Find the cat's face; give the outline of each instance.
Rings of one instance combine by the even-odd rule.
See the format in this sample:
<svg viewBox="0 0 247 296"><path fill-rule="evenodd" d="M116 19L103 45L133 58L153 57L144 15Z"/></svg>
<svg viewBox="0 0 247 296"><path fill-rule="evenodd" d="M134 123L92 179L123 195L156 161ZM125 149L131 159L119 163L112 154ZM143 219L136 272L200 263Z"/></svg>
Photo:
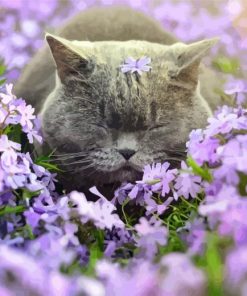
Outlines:
<svg viewBox="0 0 247 296"><path fill-rule="evenodd" d="M110 183L118 181L132 181L139 177L145 164L169 161L175 165L185 154L185 143L189 133L192 129L204 126L210 111L204 100L199 94L198 83L198 69L201 58L214 42L210 40L187 46L183 44L177 44L173 46L167 46L140 41L118 42L71 42L49 35L47 39L53 54L57 67L58 76L56 89L48 98L42 112L42 123L44 136L51 149L56 149L56 154L61 155L62 168L85 179L91 179L95 183ZM146 56L151 58L151 70L140 75L136 73L122 73L121 66L126 58L131 57L136 59Z"/></svg>

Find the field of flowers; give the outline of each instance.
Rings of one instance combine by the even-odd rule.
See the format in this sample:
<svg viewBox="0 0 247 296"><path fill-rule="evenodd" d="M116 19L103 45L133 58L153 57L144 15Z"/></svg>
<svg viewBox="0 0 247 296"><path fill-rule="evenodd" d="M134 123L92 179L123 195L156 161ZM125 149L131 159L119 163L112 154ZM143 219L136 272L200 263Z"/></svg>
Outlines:
<svg viewBox="0 0 247 296"><path fill-rule="evenodd" d="M105 295L158 296L247 295L247 110L245 106L247 87L246 79L247 43L240 23L234 21L241 12L241 1L202 1L198 0L178 1L168 0L164 1L138 0L133 1L93 0L38 0L0 0L0 55L2 62L0 69L0 290L0 296L30 295L79 295L98 296ZM146 12L159 20L165 28L174 32L178 38L186 42L217 36L220 41L208 62L225 77L225 86L221 91L221 95L236 101L235 107L225 106L219 108L203 130L193 130L188 137L187 148L187 159L181 163L181 169L171 169L168 162L145 166L142 180L137 180L135 184L125 183L117 190L110 202L94 186L90 191L99 198L96 202L88 201L83 193L74 191L64 194L57 186L56 175L61 170L54 163L52 154L37 156L32 147L34 141L42 142L38 120L35 115L35 110L21 98L16 98L11 89L20 72L31 56L42 44L45 29L52 33L53 28L77 11L93 5L110 5L119 3L128 5Z"/></svg>

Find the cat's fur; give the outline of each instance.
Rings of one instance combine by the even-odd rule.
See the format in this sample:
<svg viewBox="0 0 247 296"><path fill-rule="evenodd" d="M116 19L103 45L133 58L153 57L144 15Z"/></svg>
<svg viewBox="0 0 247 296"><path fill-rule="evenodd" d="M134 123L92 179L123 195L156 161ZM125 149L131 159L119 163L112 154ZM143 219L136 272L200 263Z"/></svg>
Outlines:
<svg viewBox="0 0 247 296"><path fill-rule="evenodd" d="M45 140L49 147L56 150L56 154L60 154L63 169L67 171L63 176L68 189L80 188L86 185L115 183L125 181L133 181L138 178L145 164L168 161L175 163L184 156L185 143L191 129L204 127L212 109L218 102L213 90L214 81L208 78L212 74L199 65L216 40L206 40L189 45L181 43L171 44L177 41L168 33L164 32L158 24L142 14L127 8L112 8L110 9L94 9L81 13L59 31L58 35L74 40L90 40L88 41L71 41L48 34L47 39L55 63L53 61L47 47L36 55L24 72L16 88L16 94L25 98L35 106L42 116L42 127ZM143 56L151 57L152 70L141 75L121 72L120 65L130 56L137 59ZM57 76L55 85L55 64L57 68ZM129 159L125 159L127 154L134 154ZM206 93L201 93L202 88Z"/></svg>

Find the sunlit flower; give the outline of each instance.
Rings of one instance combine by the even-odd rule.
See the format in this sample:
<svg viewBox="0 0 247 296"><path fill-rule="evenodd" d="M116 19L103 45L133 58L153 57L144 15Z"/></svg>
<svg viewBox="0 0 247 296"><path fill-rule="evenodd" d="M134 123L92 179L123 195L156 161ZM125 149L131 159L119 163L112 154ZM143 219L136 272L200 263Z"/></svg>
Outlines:
<svg viewBox="0 0 247 296"><path fill-rule="evenodd" d="M147 65L151 63L151 58L147 57L142 57L138 59L135 59L131 57L130 57L126 59L124 64L122 65L121 66L121 71L124 73L130 72L133 73L137 72L140 76L142 73L143 72L147 72L151 70L151 66Z"/></svg>

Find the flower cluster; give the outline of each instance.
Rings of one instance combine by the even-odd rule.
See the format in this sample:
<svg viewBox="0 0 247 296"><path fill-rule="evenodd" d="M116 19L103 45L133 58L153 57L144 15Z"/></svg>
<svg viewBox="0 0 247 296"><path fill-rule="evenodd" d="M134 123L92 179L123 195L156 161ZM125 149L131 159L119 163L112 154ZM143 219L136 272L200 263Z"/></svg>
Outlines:
<svg viewBox="0 0 247 296"><path fill-rule="evenodd" d="M159 163L145 166L142 180L136 182L136 184L129 184L131 183L123 184L120 188L116 190L113 202L117 201L122 205L128 197L132 204L140 205L145 207L147 216L156 213L160 215L165 212L172 201L177 201L181 197L187 199L190 197L194 198L202 191L201 177L193 174L192 169L188 167L184 161L181 162L181 170L175 169L169 169L170 165L167 161L163 164Z"/></svg>
<svg viewBox="0 0 247 296"><path fill-rule="evenodd" d="M215 56L214 65L221 71L229 74L222 96L232 97L239 107L222 106L209 120L206 128L192 131L186 146L188 155L177 169L172 168L168 162L145 165L142 178L133 184L125 183L116 190L113 200L109 202L94 186L90 191L100 198L95 202L88 201L84 193L75 191L65 194L57 185L56 174L60 170L47 155L37 157L32 142L43 143L39 130L39 122L32 107L13 95L12 85L8 84L0 90L0 295L19 295L23 290L28 295L86 295L90 296L117 295L204 295L247 295L247 235L247 203L247 109L241 106L246 102L246 81L244 77L244 63L247 59L246 53L240 47L245 43L239 37L227 16L234 12L234 3L211 3L210 9L196 0L188 2L175 2L171 0L152 5L146 0L135 1L120 0L116 3L127 3L153 15L182 40L189 41L217 35L221 37L221 45L214 53L221 52L220 57ZM115 2L110 0L92 1L31 1L0 1L5 13L1 17L1 38L0 50L8 67L7 77L14 79L18 76L19 71L27 62L29 57L41 44L40 37L44 27L57 25L66 17L97 2L105 5ZM150 70L150 59L145 57L138 60L128 58L121 68L122 72L136 72L140 74ZM236 57L236 52L241 58L241 63ZM4 73L0 65L0 76Z"/></svg>
<svg viewBox="0 0 247 296"><path fill-rule="evenodd" d="M208 229L212 231L216 231L219 237L224 238L231 238L235 249L226 259L226 273L227 285L232 281L234 293L239 293L245 296L246 283L243 279L246 274L246 263L241 258L247 246L247 241L246 237L247 229L246 219L247 211L247 189L246 185L247 169L247 110L241 107L237 108L227 107L225 106L216 112L215 117L208 119L209 124L205 130L192 132L188 146L188 151L199 164L203 167L211 168L212 177L211 182L205 182L204 186L205 190L205 198L198 208L199 215L207 218ZM205 237L206 235L205 226L200 227L200 236L199 243L202 247L197 250L202 252L203 242L205 245ZM203 147L207 153L200 155L194 151L200 147ZM233 275L233 271L236 265L238 266L238 272ZM193 136L197 133L197 137ZM236 258L234 262L232 258ZM241 261L241 265L237 264Z"/></svg>
<svg viewBox="0 0 247 296"><path fill-rule="evenodd" d="M20 143L10 140L16 136L20 136L19 130L25 133L30 144L32 144L34 139L41 143L42 142L42 138L39 133L38 126L38 121L34 113L34 109L22 99L17 99L12 93L12 85L6 85L6 93L0 93L0 150L1 154L0 171L0 190L6 193L4 201L7 202L10 189L24 188L28 190L35 191L41 190L43 188L52 181L53 176L47 171L44 168L34 164L30 156L29 152L23 154L22 148Z"/></svg>
<svg viewBox="0 0 247 296"><path fill-rule="evenodd" d="M224 106L217 111L214 117L208 119L208 126L203 130L192 131L187 144L188 160L181 162L181 169L171 169L169 163L147 165L144 170L142 179L133 184L127 183L116 190L114 199L110 203L94 186L90 191L100 198L95 202L88 201L83 193L74 191L66 195L59 195L56 191L56 183L55 174L48 171L44 166L55 169L51 162L41 162L23 150L23 146L14 139L20 139L22 134L29 143L34 139L27 136L31 133L38 142L42 140L34 124L35 117L30 106L13 95L11 86L7 85L5 93L1 93L1 114L4 114L1 121L1 176L0 213L2 234L0 244L3 253L16 260L6 260L3 254L1 277L3 291L16 291L16 289L26 289L32 293L36 282L47 281L47 293L55 295L53 280L60 281L65 295L74 295L82 291L87 295L93 295L92 286L97 286L99 296L117 290L118 294L125 293L123 282L130 290L139 282L141 288L135 295L143 295L151 293L178 295L183 291L184 295L206 291L207 276L193 265L191 259L195 255L208 258L209 236L217 233L219 240L229 237L233 240L230 245L233 250L225 258L225 272L222 276L222 283L225 276L225 287L232 283L231 289L235 292L243 293L246 285L244 280L247 268L243 260L239 273L234 273L233 258L243 257L247 243L246 236L247 226L245 220L247 212L246 196L247 172L245 162L247 151L247 110L241 107L235 108ZM96 270L97 278L78 277L74 272L83 269L87 275ZM140 213L133 216L124 209L128 206L140 208ZM123 269L111 262L111 258L119 262L126 260L129 264ZM30 262L31 270L36 270L35 276L23 267L23 261ZM7 272L11 272L15 279L14 285L5 280ZM149 280L144 279L147 268L151 273ZM170 253L179 250L187 253ZM152 263L159 258L159 264ZM213 241L214 247L220 242ZM186 269L186 277L181 276ZM180 272L179 283L176 276ZM86 285L81 288L80 281ZM37 289L38 296L43 294ZM207 217L207 224L202 218ZM63 268L66 275L61 274ZM122 209L117 212L119 205Z"/></svg>

